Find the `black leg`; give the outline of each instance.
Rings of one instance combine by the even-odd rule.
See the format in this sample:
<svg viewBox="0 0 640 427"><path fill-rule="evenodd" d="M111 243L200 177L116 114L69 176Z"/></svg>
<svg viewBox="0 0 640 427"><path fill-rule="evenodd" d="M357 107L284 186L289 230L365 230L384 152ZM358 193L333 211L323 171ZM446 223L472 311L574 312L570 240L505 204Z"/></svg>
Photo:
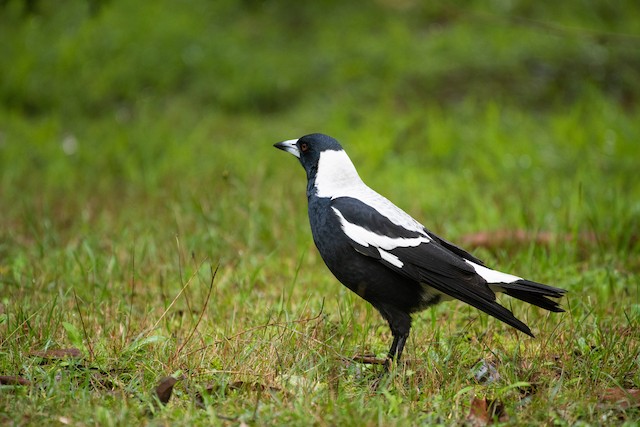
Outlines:
<svg viewBox="0 0 640 427"><path fill-rule="evenodd" d="M406 334L394 334L394 338L390 349L388 354L388 358L385 364L385 370L389 370L392 363L395 359L396 363L400 361L405 344L408 337L408 333Z"/></svg>
<svg viewBox="0 0 640 427"><path fill-rule="evenodd" d="M409 335L408 333L406 334L400 335L397 340L396 358L396 362L399 362L401 358L403 351L405 345Z"/></svg>
<svg viewBox="0 0 640 427"><path fill-rule="evenodd" d="M411 326L411 316L405 311L401 310L396 307L387 305L381 305L376 307L388 322L393 336L393 341L388 354L387 364L385 363L386 370L388 370L392 361L399 361L403 352L404 347L408 338Z"/></svg>
<svg viewBox="0 0 640 427"><path fill-rule="evenodd" d="M393 336L393 340L392 344L388 353L388 358L393 360L395 358L397 351L399 339L399 336L394 334Z"/></svg>

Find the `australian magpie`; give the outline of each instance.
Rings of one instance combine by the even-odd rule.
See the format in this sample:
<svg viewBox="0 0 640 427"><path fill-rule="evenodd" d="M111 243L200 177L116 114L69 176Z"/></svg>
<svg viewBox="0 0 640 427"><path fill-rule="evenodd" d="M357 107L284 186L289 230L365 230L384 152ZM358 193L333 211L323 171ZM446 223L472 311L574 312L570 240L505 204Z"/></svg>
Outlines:
<svg viewBox="0 0 640 427"><path fill-rule="evenodd" d="M273 146L296 156L306 171L307 180L308 213L313 238L321 256L329 269L341 283L374 306L389 324L393 337L388 356L390 360L400 360L411 326L411 314L448 299L457 299L475 307L533 337L530 328L497 302L495 293L500 292L553 312L563 312L557 302L549 299L562 297L566 290L531 281L486 267L483 262L466 251L431 232L409 215L369 187L362 181L349 157L338 141L324 134L310 134L297 139L280 142Z"/></svg>

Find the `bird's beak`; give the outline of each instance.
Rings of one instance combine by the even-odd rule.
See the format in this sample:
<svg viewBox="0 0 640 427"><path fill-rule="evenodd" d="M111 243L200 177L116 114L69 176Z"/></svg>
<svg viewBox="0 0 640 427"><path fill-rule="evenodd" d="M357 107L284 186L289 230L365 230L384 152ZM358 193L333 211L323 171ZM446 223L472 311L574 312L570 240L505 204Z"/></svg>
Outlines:
<svg viewBox="0 0 640 427"><path fill-rule="evenodd" d="M298 158L300 158L300 152L296 144L298 140L294 139L295 140L289 140L281 142L274 144L274 147L278 148L291 154Z"/></svg>

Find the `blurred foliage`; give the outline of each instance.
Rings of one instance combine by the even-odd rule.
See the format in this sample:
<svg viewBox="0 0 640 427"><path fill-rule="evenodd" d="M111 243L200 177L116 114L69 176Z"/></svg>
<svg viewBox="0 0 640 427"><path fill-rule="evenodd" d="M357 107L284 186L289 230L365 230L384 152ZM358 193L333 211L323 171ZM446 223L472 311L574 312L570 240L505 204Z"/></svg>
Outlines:
<svg viewBox="0 0 640 427"><path fill-rule="evenodd" d="M62 2L5 0L1 6L0 101L5 108L34 115L60 110L65 114L102 115L114 109L132 108L142 101L171 102L178 95L201 107L231 112L249 111L271 113L295 108L306 102L371 102L391 96L397 103L447 103L471 96L501 98L524 105L543 107L550 102L574 101L590 84L624 105L636 105L640 91L640 5L634 1L579 1L563 2L511 1L421 2L417 1L339 2L162 0L151 2L114 0L98 1L66 0Z"/></svg>
<svg viewBox="0 0 640 427"><path fill-rule="evenodd" d="M100 207L148 198L147 203L205 193L243 198L258 192L268 199L273 191L254 184L263 180L287 179L297 171L277 172L277 163L263 160L273 141L319 130L345 141L364 176L385 193L388 189L418 209L458 211L455 206L474 203L467 192L493 190L497 201L528 197L544 185L561 205L579 191L593 192L596 205L608 197L595 182L612 181L619 192L633 198L633 173L638 168L635 119L640 91L640 3L633 1L594 1L544 2L517 0L446 2L393 1L343 2L160 0L29 1L3 0L0 4L0 190L7 214L21 215L20 203L59 206L72 213L88 203ZM434 184L428 198L414 199L425 179ZM508 207L496 202L490 217L503 220ZM404 187L392 186L391 175L405 182ZM468 191L452 193L446 189L458 186ZM387 174L380 177L375 173L383 164ZM262 203L262 212L275 208L268 203ZM139 215L134 204L130 216Z"/></svg>

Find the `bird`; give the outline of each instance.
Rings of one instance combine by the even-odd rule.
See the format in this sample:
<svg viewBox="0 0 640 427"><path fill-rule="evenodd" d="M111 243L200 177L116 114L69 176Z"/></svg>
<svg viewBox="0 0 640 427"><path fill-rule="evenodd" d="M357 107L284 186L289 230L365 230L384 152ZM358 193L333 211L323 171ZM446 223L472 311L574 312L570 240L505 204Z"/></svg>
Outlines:
<svg viewBox="0 0 640 427"><path fill-rule="evenodd" d="M536 282L489 268L477 257L432 232L411 216L365 184L342 146L336 139L322 133L314 133L277 143L273 146L297 157L307 175L308 216L314 242L325 264L338 281L372 305L389 324L393 340L384 364L400 361L412 324L412 315L444 301L457 299L478 309L530 336L535 337L529 327L496 301L496 293L502 293L552 312L564 312L558 302L548 298L561 298L567 290Z"/></svg>

